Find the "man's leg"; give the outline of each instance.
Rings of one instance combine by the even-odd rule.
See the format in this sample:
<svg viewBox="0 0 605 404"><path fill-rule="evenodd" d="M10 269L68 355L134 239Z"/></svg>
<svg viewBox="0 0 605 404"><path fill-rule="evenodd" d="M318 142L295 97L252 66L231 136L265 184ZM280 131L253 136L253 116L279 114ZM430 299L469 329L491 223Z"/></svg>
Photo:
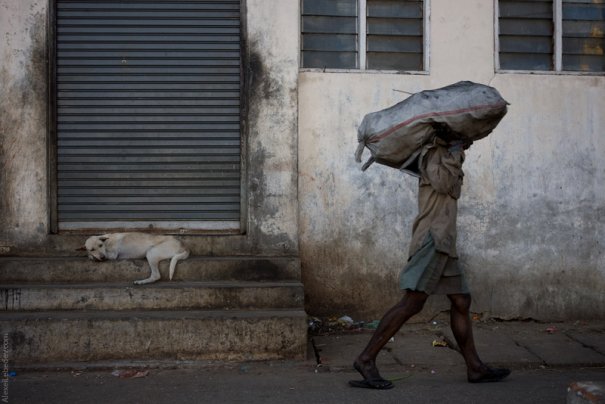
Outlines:
<svg viewBox="0 0 605 404"><path fill-rule="evenodd" d="M485 365L480 359L475 347L470 314L471 298L470 294L455 294L447 296L451 302L451 309L450 314L451 328L458 345L466 363L467 369L467 374L469 382L487 382L498 381L504 378L510 374L509 369L492 369Z"/></svg>
<svg viewBox="0 0 605 404"><path fill-rule="evenodd" d="M422 292L411 291L407 290L402 300L385 313L377 328L365 349L355 360L354 366L364 378L367 381L383 381L375 364L377 355L384 346L398 331L407 320L421 311L429 295Z"/></svg>
<svg viewBox="0 0 605 404"><path fill-rule="evenodd" d="M454 295L447 295L451 302L450 319L451 328L457 343L464 358L469 371L478 371L483 364L479 357L475 347L470 316L471 296L468 294L456 294Z"/></svg>

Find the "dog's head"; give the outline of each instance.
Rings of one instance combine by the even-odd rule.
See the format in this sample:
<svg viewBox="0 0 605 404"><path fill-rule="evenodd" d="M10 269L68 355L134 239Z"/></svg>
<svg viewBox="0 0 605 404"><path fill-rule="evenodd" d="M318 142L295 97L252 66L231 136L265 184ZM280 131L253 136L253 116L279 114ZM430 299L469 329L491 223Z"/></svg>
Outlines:
<svg viewBox="0 0 605 404"><path fill-rule="evenodd" d="M85 241L85 247L84 247L88 254L89 259L97 261L102 261L106 260L105 241L109 238L106 236L92 236Z"/></svg>

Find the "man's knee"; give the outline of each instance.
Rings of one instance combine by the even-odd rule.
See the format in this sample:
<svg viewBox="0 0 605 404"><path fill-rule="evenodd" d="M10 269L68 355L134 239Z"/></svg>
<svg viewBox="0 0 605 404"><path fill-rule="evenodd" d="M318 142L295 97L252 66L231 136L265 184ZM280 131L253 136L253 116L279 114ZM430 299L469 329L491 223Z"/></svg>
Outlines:
<svg viewBox="0 0 605 404"><path fill-rule="evenodd" d="M452 308L459 312L464 313L469 313L472 299L470 294L455 294L453 295L447 295L452 304Z"/></svg>
<svg viewBox="0 0 605 404"><path fill-rule="evenodd" d="M408 290L405 295L400 301L399 305L404 306L414 314L419 313L423 308L428 297L427 293Z"/></svg>

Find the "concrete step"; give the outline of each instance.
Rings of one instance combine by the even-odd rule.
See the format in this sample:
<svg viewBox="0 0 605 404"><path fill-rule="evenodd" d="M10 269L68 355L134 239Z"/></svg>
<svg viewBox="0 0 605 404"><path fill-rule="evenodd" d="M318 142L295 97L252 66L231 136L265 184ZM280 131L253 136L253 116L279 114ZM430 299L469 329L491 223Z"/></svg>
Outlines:
<svg viewBox="0 0 605 404"><path fill-rule="evenodd" d="M59 362L96 362L110 360L146 361L157 360L235 360L304 359L306 348L306 313L302 310L212 311L97 311L90 312L74 311L22 312L3 313L0 319L0 334L7 335L10 346L11 361L16 367Z"/></svg>
<svg viewBox="0 0 605 404"><path fill-rule="evenodd" d="M203 310L264 309L296 309L304 307L303 285L299 282L288 281L278 282L246 282L242 281L202 282L161 281L151 285L137 286L125 283L52 284L15 284L0 287L0 311L80 310Z"/></svg>
<svg viewBox="0 0 605 404"><path fill-rule="evenodd" d="M85 257L0 257L0 284L5 284L33 282L38 283L127 282L147 278L150 272L146 260L126 260L99 262L92 261ZM210 257L193 256L178 263L173 280L194 281L222 281L226 280L249 281L258 281L301 280L299 259L294 257L252 257L248 256ZM159 266L163 279L168 279L168 261L162 261Z"/></svg>
<svg viewBox="0 0 605 404"><path fill-rule="evenodd" d="M108 361L253 360L276 359L302 359L306 353L307 329L303 287L300 280L300 261L294 257L192 257L178 263L174 281L167 281L168 261L161 262L162 281L149 285L133 285L132 281L148 277L149 270L146 260L128 260L97 263L82 257L1 257L0 265L0 333L8 336L11 359L17 367L61 363L85 363Z"/></svg>

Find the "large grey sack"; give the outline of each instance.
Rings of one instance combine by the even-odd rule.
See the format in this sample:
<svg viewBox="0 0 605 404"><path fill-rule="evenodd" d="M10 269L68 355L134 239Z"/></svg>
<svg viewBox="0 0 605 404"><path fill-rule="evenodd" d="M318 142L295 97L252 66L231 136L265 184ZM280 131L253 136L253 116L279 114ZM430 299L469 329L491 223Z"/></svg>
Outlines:
<svg viewBox="0 0 605 404"><path fill-rule="evenodd" d="M358 131L359 146L356 152L356 159L359 163L365 147L371 151L371 158L363 165L362 170L367 169L374 161L389 166L405 170L415 161L423 145L431 141L438 131L451 131L462 140L476 141L490 134L507 112L507 103L495 88L468 81L462 81L442 88L415 93L405 100L389 108L365 115Z"/></svg>

